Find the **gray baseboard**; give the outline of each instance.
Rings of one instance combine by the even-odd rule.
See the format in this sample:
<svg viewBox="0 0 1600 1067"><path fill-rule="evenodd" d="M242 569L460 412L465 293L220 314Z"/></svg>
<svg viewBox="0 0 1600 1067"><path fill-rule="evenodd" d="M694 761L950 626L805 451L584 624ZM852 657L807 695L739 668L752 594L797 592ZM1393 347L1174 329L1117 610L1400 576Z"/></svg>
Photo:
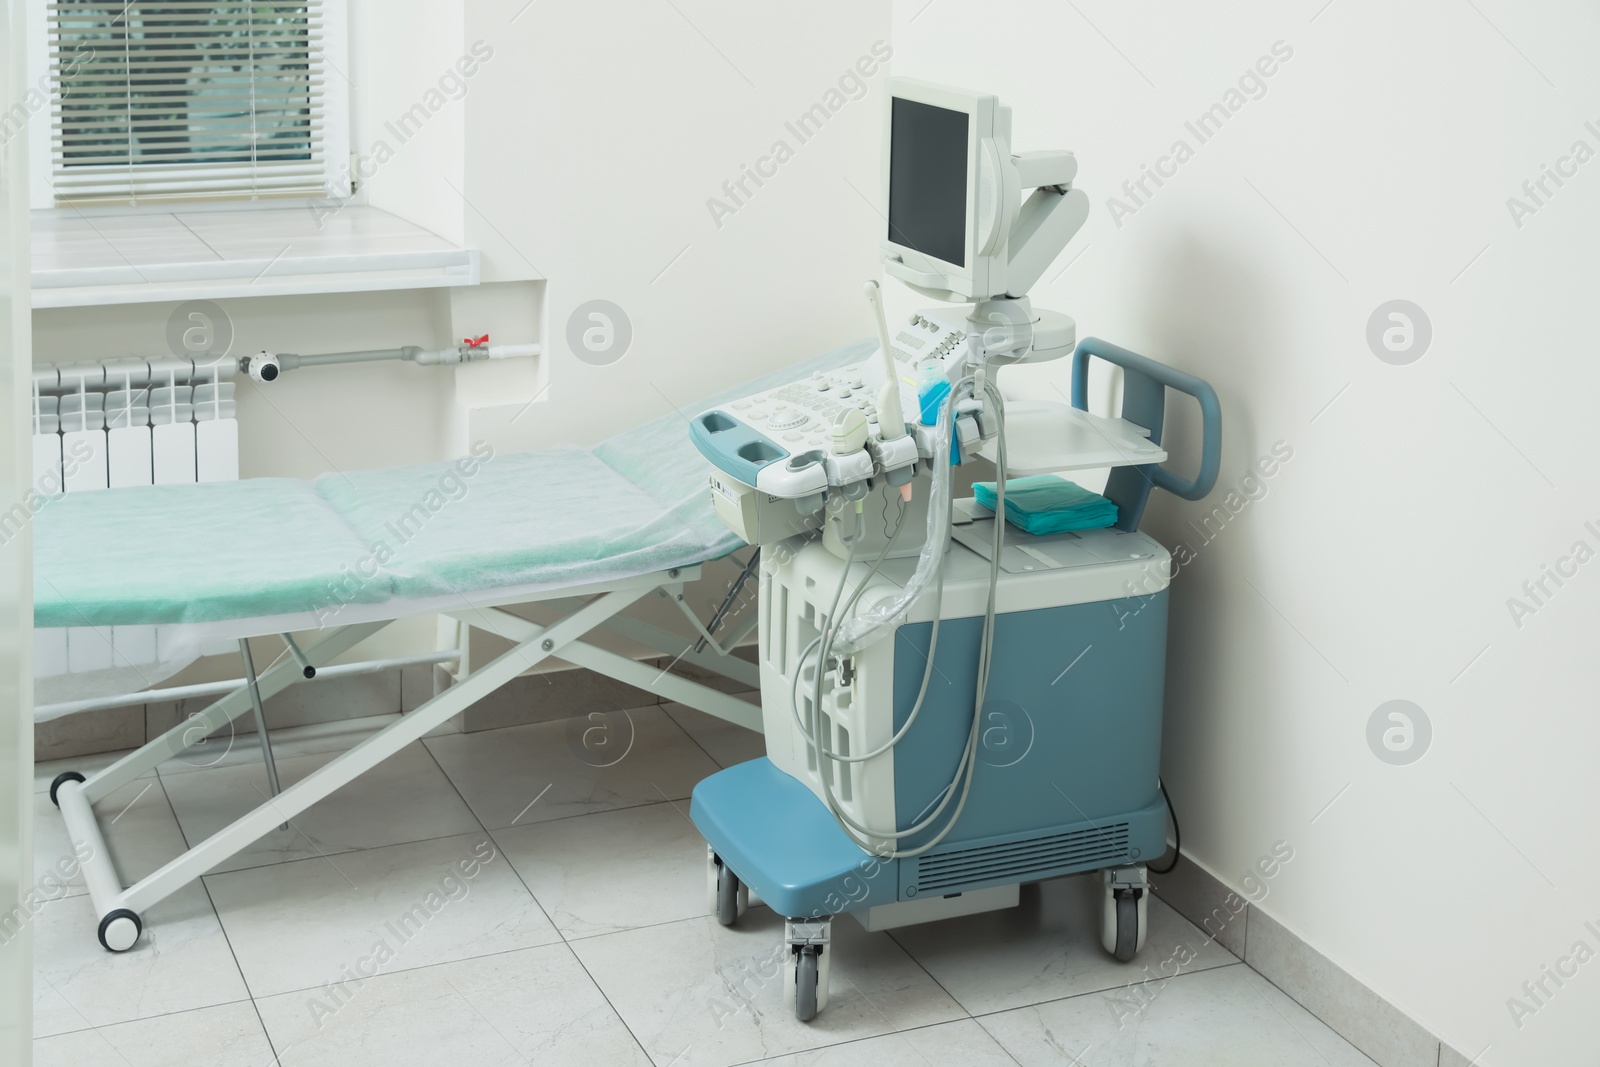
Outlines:
<svg viewBox="0 0 1600 1067"><path fill-rule="evenodd" d="M1245 959L1250 911L1248 901L1184 856L1169 874L1150 874L1155 895L1240 959Z"/></svg>
<svg viewBox="0 0 1600 1067"><path fill-rule="evenodd" d="M139 747L145 743L148 735L145 704L66 715L46 722L36 722L34 729L34 760L38 762L116 751Z"/></svg>
<svg viewBox="0 0 1600 1067"><path fill-rule="evenodd" d="M76 757L137 748L213 703L215 696L174 701L151 702L73 714L34 725L35 762ZM378 673L316 680L290 687L263 702L268 726L275 729L397 713L402 706L402 674L397 669ZM255 733L253 716L246 714L227 726L223 731L237 736Z"/></svg>
<svg viewBox="0 0 1600 1067"><path fill-rule="evenodd" d="M1200 865L1185 857L1169 875L1151 875L1153 889L1158 897L1213 938L1382 1067L1469 1067L1470 1061L1311 946L1255 904L1248 901Z"/></svg>

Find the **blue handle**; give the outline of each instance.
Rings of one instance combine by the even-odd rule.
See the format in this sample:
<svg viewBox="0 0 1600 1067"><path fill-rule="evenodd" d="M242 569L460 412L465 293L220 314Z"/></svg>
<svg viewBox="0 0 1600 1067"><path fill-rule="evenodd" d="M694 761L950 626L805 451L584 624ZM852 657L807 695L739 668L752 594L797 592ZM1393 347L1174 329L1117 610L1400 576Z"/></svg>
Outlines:
<svg viewBox="0 0 1600 1067"><path fill-rule="evenodd" d="M1149 429L1151 442L1160 444L1164 421L1166 392L1169 388L1192 396L1199 403L1202 415L1202 452L1199 470L1194 479L1186 479L1156 464L1114 468L1107 484L1105 495L1119 505L1118 529L1137 530L1151 488L1160 487L1186 500L1200 500L1214 488L1220 468L1222 428L1220 404L1213 388L1203 380L1097 338L1087 337L1081 341L1074 352L1072 372L1072 404L1078 409L1087 410L1088 367L1091 355L1119 366L1124 370L1121 418Z"/></svg>
<svg viewBox="0 0 1600 1067"><path fill-rule="evenodd" d="M790 453L765 435L728 413L714 409L698 416L690 422L690 438L701 454L716 467L747 486L756 486L760 470L770 464L789 457Z"/></svg>

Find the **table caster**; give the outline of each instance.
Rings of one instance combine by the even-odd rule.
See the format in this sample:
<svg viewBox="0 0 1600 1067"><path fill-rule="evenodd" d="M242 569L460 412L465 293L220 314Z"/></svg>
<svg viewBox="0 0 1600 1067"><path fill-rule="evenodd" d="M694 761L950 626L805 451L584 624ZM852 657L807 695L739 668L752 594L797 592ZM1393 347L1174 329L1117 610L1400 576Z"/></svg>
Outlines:
<svg viewBox="0 0 1600 1067"><path fill-rule="evenodd" d="M127 909L117 909L108 913L101 919L98 929L98 938L104 948L112 952L123 952L133 947L140 937L142 930L142 922L136 913Z"/></svg>
<svg viewBox="0 0 1600 1067"><path fill-rule="evenodd" d="M85 776L75 771L67 771L60 774L53 780L49 789L49 796L52 802L59 808L59 803L57 792L60 786L68 781L85 782Z"/></svg>

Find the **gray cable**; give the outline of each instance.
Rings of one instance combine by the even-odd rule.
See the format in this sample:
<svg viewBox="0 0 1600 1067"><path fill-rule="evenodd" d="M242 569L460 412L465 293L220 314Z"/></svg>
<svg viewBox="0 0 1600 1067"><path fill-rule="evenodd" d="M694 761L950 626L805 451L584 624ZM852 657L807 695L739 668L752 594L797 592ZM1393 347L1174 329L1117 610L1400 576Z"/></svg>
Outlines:
<svg viewBox="0 0 1600 1067"><path fill-rule="evenodd" d="M941 414L941 423L950 416L950 433L944 436L945 450L934 457L934 464L943 463L943 471L936 467L936 475L948 476L949 448L954 432L955 406L963 390L981 391L991 400L997 428L997 506L990 566L990 579L979 659L972 726L954 777L942 792L943 798L929 816L908 829L883 833L862 825L841 809L821 766L822 757L837 762L861 762L828 752L825 738L820 742L820 703L823 676L835 617L830 616L828 629L806 648L821 644L813 696L812 723L812 745L817 754L823 794L831 813L857 844L867 848L858 835L887 840L900 840L918 833L936 821L948 805L959 781L961 786L960 799L948 821L932 839L914 849L891 851L884 858L908 858L927 852L942 842L953 830L963 812L975 772L977 745L992 664L997 592L1004 541L1004 509L1006 461L1004 402L996 387L980 369L980 374L963 379L952 392L949 405ZM936 635L944 576L942 559L936 576L934 621ZM934 646L932 638L924 680L915 710L919 710L932 668ZM895 744L905 733L904 728L896 734ZM792 686L791 697L797 693L797 684Z"/></svg>
<svg viewBox="0 0 1600 1067"><path fill-rule="evenodd" d="M857 833L885 839L901 839L922 831L939 819L952 796L955 779L944 791L945 797L928 817L915 825L904 830L879 833L857 822L840 809L831 787L821 769L821 760L825 758L837 760L837 756L827 750L826 745L813 740L813 747L818 757L819 775L825 802L841 827L859 845L866 847ZM936 438L945 442L943 451L936 450L932 461L935 476L948 478L950 433L953 429L954 396L951 402L941 410L939 430L946 431ZM811 644L823 643L816 683L813 689L812 738L820 736L820 714L821 684L832 627ZM935 574L938 580L933 585L936 599L942 597L943 571L944 558L942 554ZM924 678L931 676L933 658L929 655ZM925 847L932 847L942 836ZM890 858L901 855L895 852ZM958 777L962 768L958 766Z"/></svg>
<svg viewBox="0 0 1600 1067"><path fill-rule="evenodd" d="M926 663L918 693L906 722L890 741L869 753L854 755L829 754L833 762L848 763L865 762L891 750L911 728L922 708L933 672L932 663L937 646L942 586L934 590L934 617ZM835 628L830 625L827 632L818 635L802 650L792 679L790 699L795 722L806 742L815 749L817 741L808 725L801 719L798 704L798 687L801 671L807 657L820 643L824 646L818 658L819 672L831 654L831 640L825 640ZM869 567L868 571L838 614L828 616L829 621L848 616L875 576L905 526L905 505L902 501L898 524L885 545ZM848 562L840 587L848 583Z"/></svg>
<svg viewBox="0 0 1600 1067"><path fill-rule="evenodd" d="M960 799L954 812L932 839L913 849L896 849L883 858L909 858L926 852L937 846L954 829L969 795L981 719L981 704L975 706L972 726L955 774L941 793L943 798L925 818L907 829L887 832L877 831L858 822L840 808L827 781L823 779L824 798L836 819L858 845L868 847L858 835L887 840L901 840L920 832L937 822L955 795L956 784L962 783ZM940 436L946 447L933 459L939 476L948 478L950 445L953 440L955 407L963 392L974 383L971 378L960 381L952 392L949 405L941 412L941 428L950 432ZM941 598L944 579L944 558L941 554L934 585L936 596ZM931 671L933 658L929 656L927 669ZM935 619L943 612L935 611Z"/></svg>

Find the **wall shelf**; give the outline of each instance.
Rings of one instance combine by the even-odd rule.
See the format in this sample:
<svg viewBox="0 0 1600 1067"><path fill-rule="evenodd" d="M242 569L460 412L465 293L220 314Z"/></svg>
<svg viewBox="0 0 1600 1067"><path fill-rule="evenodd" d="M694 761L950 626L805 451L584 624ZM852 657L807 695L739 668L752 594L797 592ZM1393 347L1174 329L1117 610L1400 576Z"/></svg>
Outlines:
<svg viewBox="0 0 1600 1067"><path fill-rule="evenodd" d="M352 204L333 214L313 212L309 207L100 215L61 209L34 211L32 218L32 307L55 308L166 301L429 288L478 284L478 250L460 248L424 229L374 207Z"/></svg>

